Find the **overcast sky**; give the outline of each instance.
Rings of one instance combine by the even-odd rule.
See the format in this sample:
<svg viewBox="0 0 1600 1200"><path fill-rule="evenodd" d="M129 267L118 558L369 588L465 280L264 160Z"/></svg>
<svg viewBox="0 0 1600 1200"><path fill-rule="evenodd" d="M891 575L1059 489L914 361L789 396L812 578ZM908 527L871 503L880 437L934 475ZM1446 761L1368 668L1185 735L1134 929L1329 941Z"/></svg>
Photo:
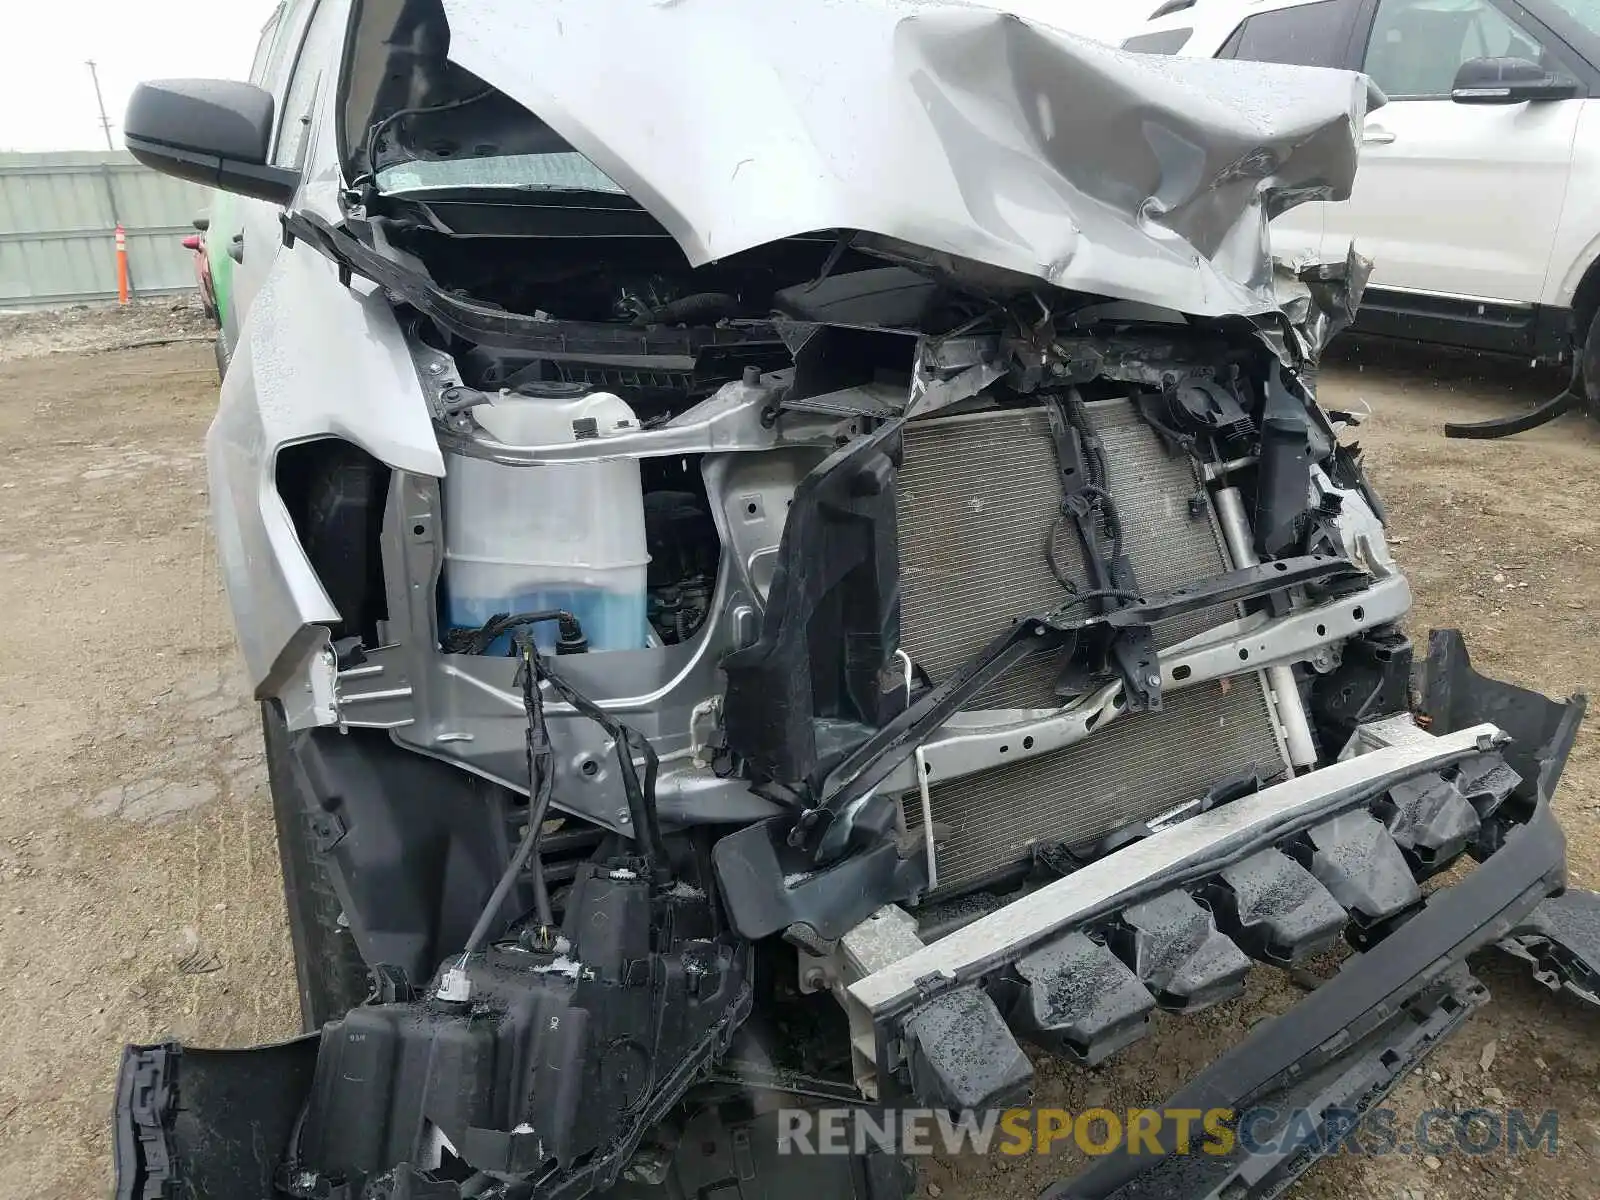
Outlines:
<svg viewBox="0 0 1600 1200"><path fill-rule="evenodd" d="M133 84L144 78L204 76L245 77L260 31L276 0L0 0L0 149L29 150L105 148L86 59L96 59L116 145L121 147L121 118Z"/></svg>
<svg viewBox="0 0 1600 1200"><path fill-rule="evenodd" d="M193 76L244 78L261 29L276 0L0 0L0 150L92 149L105 147L86 59L96 60L116 146L121 147L121 120L129 92L139 79ZM1090 35L1120 33L1152 7L1155 0L1058 0L1071 14L1071 27ZM778 0L751 0L755 3L782 3Z"/></svg>

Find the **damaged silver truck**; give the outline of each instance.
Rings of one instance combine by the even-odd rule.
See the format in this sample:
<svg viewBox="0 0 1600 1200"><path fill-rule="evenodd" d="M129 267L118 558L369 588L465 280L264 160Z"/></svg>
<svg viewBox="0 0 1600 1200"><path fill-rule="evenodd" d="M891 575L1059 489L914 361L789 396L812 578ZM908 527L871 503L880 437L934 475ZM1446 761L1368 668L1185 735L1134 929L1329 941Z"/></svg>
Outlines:
<svg viewBox="0 0 1600 1200"><path fill-rule="evenodd" d="M1346 415L1319 407L1309 385L1317 353L1358 303L1364 262L1273 268L1267 222L1292 204L1348 194L1370 85L1357 73L1131 55L1052 29L1047 8L898 1L288 0L266 31L251 82L166 81L137 90L125 119L128 147L149 166L245 196L233 239L239 321L207 450L218 553L263 719L306 1036L253 1050L129 1046L116 1097L117 1195L124 1200L905 1196L915 1177L892 1147L841 1159L785 1158L774 1133L783 1108L849 1105L979 1109L1026 1100L1034 1050L1102 1070L1164 1010L1175 1020L1238 994L1245 978L1348 944L1344 967L1172 1096L1176 1106L1358 1112L1486 999L1465 958L1499 941L1533 958L1549 983L1593 992L1590 962L1563 940L1564 842L1550 803L1584 709L1479 676L1451 631L1414 650L1398 624L1412 602ZM1317 1159L1316 1155L1108 1155L1053 1197L1268 1197Z"/></svg>

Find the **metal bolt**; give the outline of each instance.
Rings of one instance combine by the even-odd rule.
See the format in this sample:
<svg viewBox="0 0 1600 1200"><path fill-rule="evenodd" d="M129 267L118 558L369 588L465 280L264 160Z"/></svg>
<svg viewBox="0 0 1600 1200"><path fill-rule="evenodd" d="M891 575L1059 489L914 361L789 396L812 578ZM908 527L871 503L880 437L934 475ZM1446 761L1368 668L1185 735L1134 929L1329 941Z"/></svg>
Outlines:
<svg viewBox="0 0 1600 1200"><path fill-rule="evenodd" d="M616 815L618 823L625 825L629 824L631 820L630 814L628 809L624 807L618 810Z"/></svg>
<svg viewBox="0 0 1600 1200"><path fill-rule="evenodd" d="M436 376L444 373L446 368L444 362L437 360L429 362L427 369L428 373Z"/></svg>
<svg viewBox="0 0 1600 1200"><path fill-rule="evenodd" d="M825 986L825 976L820 968L814 967L807 970L803 976L802 983L807 989L820 990Z"/></svg>
<svg viewBox="0 0 1600 1200"><path fill-rule="evenodd" d="M1161 684L1161 677L1156 674L1148 675L1146 682L1152 688L1158 688Z"/></svg>

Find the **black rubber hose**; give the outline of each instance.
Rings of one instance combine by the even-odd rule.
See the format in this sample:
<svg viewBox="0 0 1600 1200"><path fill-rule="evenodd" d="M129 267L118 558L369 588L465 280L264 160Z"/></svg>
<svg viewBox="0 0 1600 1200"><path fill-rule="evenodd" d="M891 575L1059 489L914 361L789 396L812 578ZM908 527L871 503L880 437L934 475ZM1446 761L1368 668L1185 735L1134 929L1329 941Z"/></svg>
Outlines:
<svg viewBox="0 0 1600 1200"><path fill-rule="evenodd" d="M686 324L690 325L708 323L737 314L738 298L726 293L698 293L678 298L660 305L635 321L635 325L664 324Z"/></svg>
<svg viewBox="0 0 1600 1200"><path fill-rule="evenodd" d="M509 896L519 875L537 853L553 795L554 757L549 741L538 683L539 653L529 632L522 630L515 635L523 659L518 675L528 720L526 738L530 799L527 825L517 848L468 937L462 956L467 957L481 949L490 929ZM553 927L553 915L540 863L535 869L535 897L537 918L542 929Z"/></svg>
<svg viewBox="0 0 1600 1200"><path fill-rule="evenodd" d="M1445 438L1456 439L1489 440L1526 432L1555 419L1583 403L1586 397L1586 375L1600 368L1600 348L1592 342L1595 335L1592 331L1590 340L1574 357L1572 372L1568 385L1561 393L1527 413L1475 423L1447 423L1444 427ZM1595 327L1600 329L1600 317L1596 317Z"/></svg>
<svg viewBox="0 0 1600 1200"><path fill-rule="evenodd" d="M1124 548L1123 532L1116 504L1109 491L1109 472L1103 444L1090 425L1086 406L1078 389L1073 388L1068 391L1066 401L1069 420L1081 435L1088 458L1091 480L1099 495L1103 527L1112 542L1111 560L1115 562L1123 556Z"/></svg>
<svg viewBox="0 0 1600 1200"><path fill-rule="evenodd" d="M659 760L651 743L636 731L618 721L575 689L545 663L539 661L540 677L550 684L553 691L582 715L600 725L614 741L620 776L628 802L630 817L647 873L653 880L657 865L666 863L665 847L654 799ZM636 753L645 762L645 777L641 783L633 758Z"/></svg>

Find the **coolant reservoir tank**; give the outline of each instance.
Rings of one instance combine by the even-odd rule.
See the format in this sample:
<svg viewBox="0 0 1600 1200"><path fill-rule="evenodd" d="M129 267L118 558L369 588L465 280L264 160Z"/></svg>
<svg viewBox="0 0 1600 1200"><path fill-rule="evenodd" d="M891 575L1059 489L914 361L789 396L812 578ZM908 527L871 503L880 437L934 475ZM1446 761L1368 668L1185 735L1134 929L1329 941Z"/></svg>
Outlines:
<svg viewBox="0 0 1600 1200"><path fill-rule="evenodd" d="M515 467L463 455L446 455L444 623L449 628L478 628L495 614L564 608L578 616L592 652L642 648L647 644L647 554L639 460L624 458ZM513 446L536 446L590 440L601 451L606 438L639 429L635 414L620 396L579 386L542 383L475 409L473 414L494 440ZM557 629L548 623L534 628L541 649L554 650ZM505 654L510 635L488 649L490 654Z"/></svg>

